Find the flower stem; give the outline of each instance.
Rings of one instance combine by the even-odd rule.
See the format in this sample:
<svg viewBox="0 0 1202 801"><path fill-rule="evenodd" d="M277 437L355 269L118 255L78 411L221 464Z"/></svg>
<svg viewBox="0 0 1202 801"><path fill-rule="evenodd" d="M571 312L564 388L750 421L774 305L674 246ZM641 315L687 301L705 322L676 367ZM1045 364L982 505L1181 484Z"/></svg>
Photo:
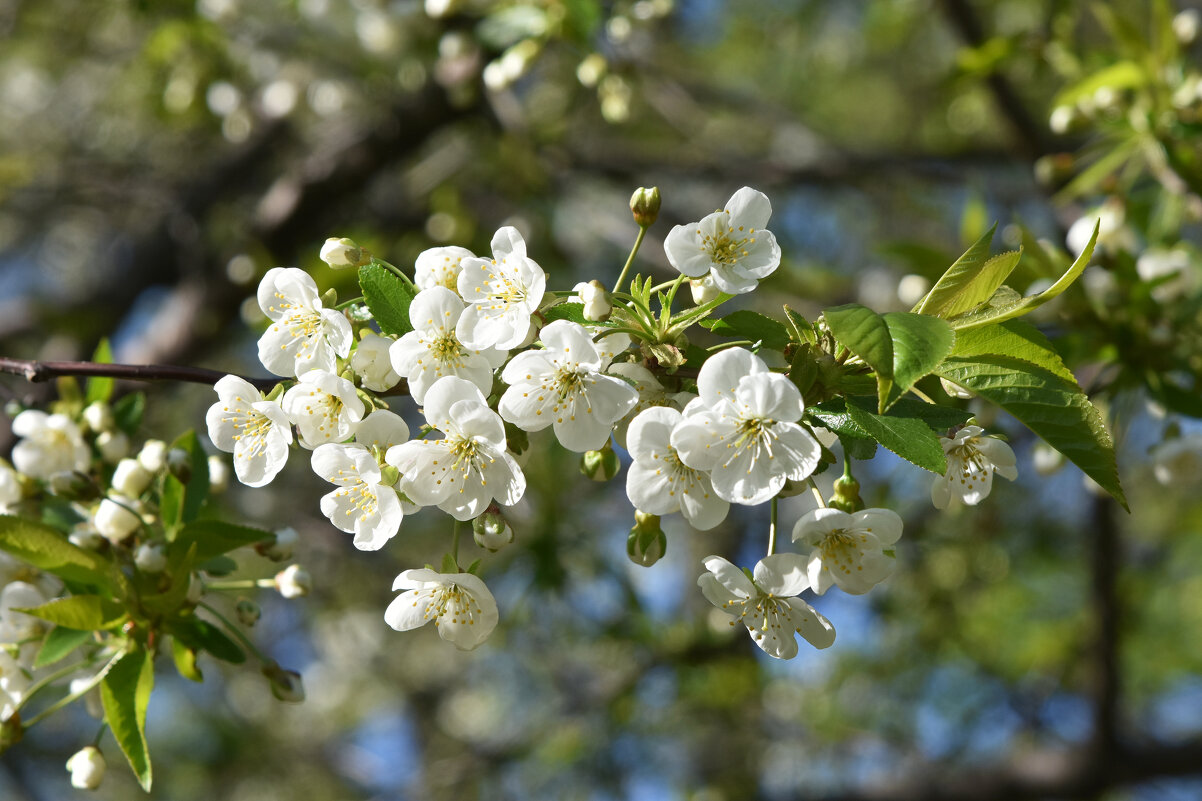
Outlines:
<svg viewBox="0 0 1202 801"><path fill-rule="evenodd" d="M458 568L459 545L462 522L456 519L453 526L453 538L451 556Z"/></svg>
<svg viewBox="0 0 1202 801"><path fill-rule="evenodd" d="M373 256L372 263L388 270L399 278L411 287L414 286L413 280L408 276L399 268L392 264L383 260Z"/></svg>
<svg viewBox="0 0 1202 801"><path fill-rule="evenodd" d="M775 553L776 546L778 519L778 497L773 497L770 502L770 518L769 539L767 555L770 556Z"/></svg>
<svg viewBox="0 0 1202 801"><path fill-rule="evenodd" d="M810 485L812 493L816 499L820 507L827 508L827 504L822 495L822 494L813 478L809 478L808 482Z"/></svg>
<svg viewBox="0 0 1202 801"><path fill-rule="evenodd" d="M208 603L201 601L196 605L204 609L214 617L232 634L257 658L265 664L272 664L274 661L262 653L257 646L244 635L240 629Z"/></svg>
<svg viewBox="0 0 1202 801"><path fill-rule="evenodd" d="M365 298L359 296L339 303L334 308L338 310L344 310L354 305L365 303Z"/></svg>
<svg viewBox="0 0 1202 801"><path fill-rule="evenodd" d="M640 225L639 232L626 262L619 275L617 281L614 286L613 292L618 292L622 287L628 272L640 248L648 228Z"/></svg>
<svg viewBox="0 0 1202 801"><path fill-rule="evenodd" d="M60 699L23 724L25 728L31 727L44 718L75 701L93 689L107 674L114 664L127 654L126 649L121 649L114 655L110 661L81 688ZM21 706L37 692L57 680L76 671L82 666L77 662L63 668L44 678L34 685L22 700Z"/></svg>
<svg viewBox="0 0 1202 801"><path fill-rule="evenodd" d="M935 402L929 397L915 386L910 388L910 392L911 392L925 402L929 404L934 404Z"/></svg>

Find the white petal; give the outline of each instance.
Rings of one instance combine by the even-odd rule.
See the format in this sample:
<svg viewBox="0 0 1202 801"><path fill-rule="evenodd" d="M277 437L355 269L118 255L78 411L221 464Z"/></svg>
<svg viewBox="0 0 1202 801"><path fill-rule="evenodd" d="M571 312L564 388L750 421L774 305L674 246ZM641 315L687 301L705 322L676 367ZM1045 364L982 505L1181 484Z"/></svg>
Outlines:
<svg viewBox="0 0 1202 801"><path fill-rule="evenodd" d="M418 628L430 621L426 614L433 596L427 591L414 589L403 593L393 600L385 610L385 621L389 626L398 631L406 631Z"/></svg>
<svg viewBox="0 0 1202 801"><path fill-rule="evenodd" d="M744 348L737 347L723 350L705 362L698 375L697 384L700 397L706 405L712 407L721 399L736 401L736 392L743 378L768 372L767 366L756 356Z"/></svg>
<svg viewBox="0 0 1202 801"><path fill-rule="evenodd" d="M763 229L767 224L771 215L771 204L766 194L745 186L735 192L724 207L730 214L731 225L738 227L742 226L748 229Z"/></svg>
<svg viewBox="0 0 1202 801"><path fill-rule="evenodd" d="M809 588L809 582L807 577L805 559L798 554L786 553L768 556L757 563L753 572L756 585L765 592L777 596L794 596Z"/></svg>

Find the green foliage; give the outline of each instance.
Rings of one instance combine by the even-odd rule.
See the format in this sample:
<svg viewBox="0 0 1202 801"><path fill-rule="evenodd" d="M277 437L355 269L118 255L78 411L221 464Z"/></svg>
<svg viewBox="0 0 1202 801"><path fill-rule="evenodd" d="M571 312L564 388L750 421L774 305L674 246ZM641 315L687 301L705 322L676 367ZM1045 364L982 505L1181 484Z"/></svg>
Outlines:
<svg viewBox="0 0 1202 801"><path fill-rule="evenodd" d="M131 437L135 436L143 418L146 400L145 394L141 392L135 392L123 396L114 403L112 409L115 423L118 429Z"/></svg>
<svg viewBox="0 0 1202 801"><path fill-rule="evenodd" d="M586 319L584 315L584 304L575 302L565 302L548 307L541 312L548 323L558 320L567 320L582 325L596 325L597 323Z"/></svg>
<svg viewBox="0 0 1202 801"><path fill-rule="evenodd" d="M49 622L72 629L91 631L106 629L119 625L126 617L126 611L122 606L105 597L98 595L81 595L77 594L53 600L37 607L18 610Z"/></svg>
<svg viewBox="0 0 1202 801"><path fill-rule="evenodd" d="M700 324L716 334L761 344L765 347L775 350L784 350L790 339L790 334L783 323L759 313L747 310L738 310L722 317L704 321Z"/></svg>
<svg viewBox="0 0 1202 801"><path fill-rule="evenodd" d="M99 556L74 545L59 531L43 524L21 518L6 515L0 517L0 548L33 566L78 584L103 587L108 585L108 572L106 563Z"/></svg>
<svg viewBox="0 0 1202 801"><path fill-rule="evenodd" d="M360 267L358 274L360 287L368 307L383 333L399 337L413 330L409 317L409 307L416 294L416 289L410 282L403 280L392 271L377 262Z"/></svg>
<svg viewBox="0 0 1202 801"><path fill-rule="evenodd" d="M168 552L169 556L182 554L195 547L193 559L200 564L239 548L271 540L275 537L272 532L260 529L238 525L215 519L194 520L182 527L171 544Z"/></svg>
<svg viewBox="0 0 1202 801"><path fill-rule="evenodd" d="M109 402L114 386L114 380L110 377L93 376L88 378L86 384L85 403L100 402ZM108 364L113 362L113 355L108 338L102 338L93 355L92 362Z"/></svg>
<svg viewBox="0 0 1202 801"><path fill-rule="evenodd" d="M892 382L880 385L878 411L883 412L887 410L922 378L930 374L952 350L956 336L946 321L933 317L909 313L888 313L883 316L889 332L893 357Z"/></svg>
<svg viewBox="0 0 1202 801"><path fill-rule="evenodd" d="M136 647L127 653L110 668L101 683L100 688L106 721L115 738L143 789L149 792L152 782L152 772L145 731L146 713L154 682L154 661L152 652Z"/></svg>
<svg viewBox="0 0 1202 801"><path fill-rule="evenodd" d="M34 668L40 668L57 663L94 637L91 630L74 629L59 625L54 627L45 637L34 661Z"/></svg>
<svg viewBox="0 0 1202 801"><path fill-rule="evenodd" d="M242 648L216 626L190 613L180 617L171 623L168 631L188 649L198 652L204 651L221 660L240 665L246 661L246 655Z"/></svg>
<svg viewBox="0 0 1202 801"><path fill-rule="evenodd" d="M188 430L171 444L171 449L182 449L188 454L189 474L185 483L169 472L164 475L160 506L161 516L169 540L173 539L181 526L196 519L208 495L210 489L208 471L207 457L194 430Z"/></svg>

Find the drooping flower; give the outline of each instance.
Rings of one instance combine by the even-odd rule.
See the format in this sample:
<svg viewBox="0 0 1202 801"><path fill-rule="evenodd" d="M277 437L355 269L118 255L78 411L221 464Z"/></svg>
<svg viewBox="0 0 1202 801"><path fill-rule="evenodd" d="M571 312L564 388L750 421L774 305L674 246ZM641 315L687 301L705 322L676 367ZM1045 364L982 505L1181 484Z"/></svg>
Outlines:
<svg viewBox="0 0 1202 801"><path fill-rule="evenodd" d="M447 376L436 382L426 394L424 410L428 423L445 436L438 440L412 440L389 449L385 459L402 473L400 490L416 504L423 506L436 505L457 520L469 520L484 512L494 499L502 505L514 505L524 494L526 482L520 467L506 449L504 425L500 417L486 405L484 397L475 385L459 377Z"/></svg>
<svg viewBox="0 0 1202 801"><path fill-rule="evenodd" d="M883 551L896 542L902 533L902 520L895 512L886 509L872 508L849 514L837 509L824 507L813 510L802 517L794 526L792 540L813 547L807 562L809 584L816 594L822 595L833 584L849 594L863 594L889 576L894 568L895 560Z"/></svg>
<svg viewBox="0 0 1202 801"><path fill-rule="evenodd" d="M368 390L383 392L395 387L401 378L393 368L390 358L390 348L395 340L372 333L368 333L359 341L351 358L351 367L359 378L360 385Z"/></svg>
<svg viewBox="0 0 1202 801"><path fill-rule="evenodd" d="M407 570L398 575L393 584L392 590L405 590L389 604L385 612L385 619L388 625L398 631L412 630L433 621L440 636L462 650L471 650L481 644L491 633L497 624L499 616L494 597L480 578L470 573L439 573L425 568Z"/></svg>
<svg viewBox="0 0 1202 801"><path fill-rule="evenodd" d="M452 291L440 285L419 292L410 305L410 320L415 329L392 343L390 350L391 364L396 372L407 379L411 395L418 403L422 403L429 388L443 376L455 376L468 380L484 393L491 391L494 370L504 363L507 352L493 348L476 349L465 346L456 336L456 326L466 304Z"/></svg>
<svg viewBox="0 0 1202 801"><path fill-rule="evenodd" d="M235 473L240 482L251 487L260 487L272 481L286 463L293 437L288 417L278 402L266 400L261 392L243 379L230 375L219 380L214 387L220 400L209 408L206 417L209 437L218 449L233 454ZM139 459L136 463L145 467Z"/></svg>
<svg viewBox="0 0 1202 801"><path fill-rule="evenodd" d="M670 442L672 430L681 420L682 414L673 408L653 407L644 410L632 421L627 433L627 448L634 460L627 473L626 489L631 502L638 510L657 515L668 514L679 511L694 528L708 531L726 518L730 503L717 496L706 473L684 465Z"/></svg>
<svg viewBox="0 0 1202 801"><path fill-rule="evenodd" d="M728 201L725 208L708 215L698 222L675 226L665 239L665 252L670 264L685 276L696 279L711 275L714 283L721 291L733 294L747 293L755 289L759 281L773 272L780 264L781 252L773 234L765 229L771 214L771 205L766 195L748 187L742 187Z"/></svg>
<svg viewBox="0 0 1202 801"><path fill-rule="evenodd" d="M465 257L457 283L458 292L468 304L457 323L457 338L468 347L480 350L491 347L506 351L520 346L531 332L531 316L537 309L545 292L546 277L541 267L526 255L526 244L517 229L507 226L498 230L491 241L492 259Z"/></svg>
<svg viewBox="0 0 1202 801"><path fill-rule="evenodd" d="M816 469L822 449L813 436L797 422L801 417L804 405L798 388L783 375L770 373L762 360L743 348L730 348L710 358L701 369L697 379L699 398L686 406L683 419L672 432L671 443L685 465L710 473L715 491L723 500L751 506L769 500L781 490L787 479L802 481Z"/></svg>
<svg viewBox="0 0 1202 801"><path fill-rule="evenodd" d="M19 413L12 421L13 434L23 438L13 447L12 458L13 464L17 471L34 478L48 479L55 473L75 470L87 472L91 461L91 453L81 434L78 426L65 414L47 414L39 410L30 409Z"/></svg>
<svg viewBox="0 0 1202 801"><path fill-rule="evenodd" d="M354 385L346 379L322 370L312 370L300 376L298 383L286 391L282 399L282 407L289 420L298 427L298 443L306 448L311 449L328 442L340 442L349 438L354 432L365 411L363 401L357 396Z"/></svg>
<svg viewBox="0 0 1202 801"><path fill-rule="evenodd" d="M87 746L71 756L65 765L71 776L71 784L75 789L96 790L102 782L106 771L106 762L100 750L93 746Z"/></svg>
<svg viewBox="0 0 1202 801"><path fill-rule="evenodd" d="M498 404L501 417L527 431L537 431L553 425L557 439L566 449L582 452L599 448L607 441L615 425L638 401L638 392L622 380L601 372L606 363L586 330L578 324L560 319L544 327L540 333L545 349L522 352L514 357L504 369L502 378L509 386Z"/></svg>
<svg viewBox="0 0 1202 801"><path fill-rule="evenodd" d="M339 488L323 496L320 502L321 511L339 530L354 534L353 544L360 550L378 550L398 532L404 512L400 499L392 487L384 483L384 476L376 454L382 455L390 447L408 439L408 428L399 416L385 410L376 410L359 425L354 444L323 443L313 451L312 466L315 473Z"/></svg>
<svg viewBox="0 0 1202 801"><path fill-rule="evenodd" d="M941 437L941 443L947 459L947 469L944 475L935 477L931 492L933 505L939 509L947 508L953 499L958 499L968 505L975 505L990 494L994 473L1012 481L1017 477L1016 458L1010 446L1001 440L983 435L984 431L980 426L970 425L963 427L953 438Z"/></svg>
<svg viewBox="0 0 1202 801"><path fill-rule="evenodd" d="M795 635L799 634L818 649L827 648L835 641L835 630L829 621L797 596L809 587L804 560L798 554L778 554L765 557L754 566L753 579L721 556L708 556L702 561L708 572L699 576L698 583L707 600L732 617L731 626L741 622L747 629L753 640L764 652L776 658L789 659L799 653Z"/></svg>
<svg viewBox="0 0 1202 801"><path fill-rule="evenodd" d="M257 295L260 307L272 322L258 342L259 357L266 369L278 376L296 376L311 370L336 371L337 357L349 355L353 339L350 323L340 311L324 308L315 282L305 271L295 268L273 268L266 273L259 285Z"/></svg>
<svg viewBox="0 0 1202 801"><path fill-rule="evenodd" d="M476 259L475 254L465 248L456 246L447 246L428 249L419 254L416 260L414 282L419 290L424 290L438 286L457 291L459 274L462 270L462 262L466 259Z"/></svg>

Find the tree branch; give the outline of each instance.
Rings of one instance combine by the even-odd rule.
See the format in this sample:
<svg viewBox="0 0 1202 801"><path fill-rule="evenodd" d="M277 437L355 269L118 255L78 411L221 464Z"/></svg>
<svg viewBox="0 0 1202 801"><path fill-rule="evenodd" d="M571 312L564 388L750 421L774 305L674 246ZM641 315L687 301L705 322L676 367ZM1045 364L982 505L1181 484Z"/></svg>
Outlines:
<svg viewBox="0 0 1202 801"><path fill-rule="evenodd" d="M229 373L209 369L168 365L136 365L67 361L40 361L0 357L0 372L23 376L30 382L39 383L66 376L78 376L109 377L137 381L178 381L213 385ZM269 390L284 379L274 377L253 377L239 376L260 390Z"/></svg>

